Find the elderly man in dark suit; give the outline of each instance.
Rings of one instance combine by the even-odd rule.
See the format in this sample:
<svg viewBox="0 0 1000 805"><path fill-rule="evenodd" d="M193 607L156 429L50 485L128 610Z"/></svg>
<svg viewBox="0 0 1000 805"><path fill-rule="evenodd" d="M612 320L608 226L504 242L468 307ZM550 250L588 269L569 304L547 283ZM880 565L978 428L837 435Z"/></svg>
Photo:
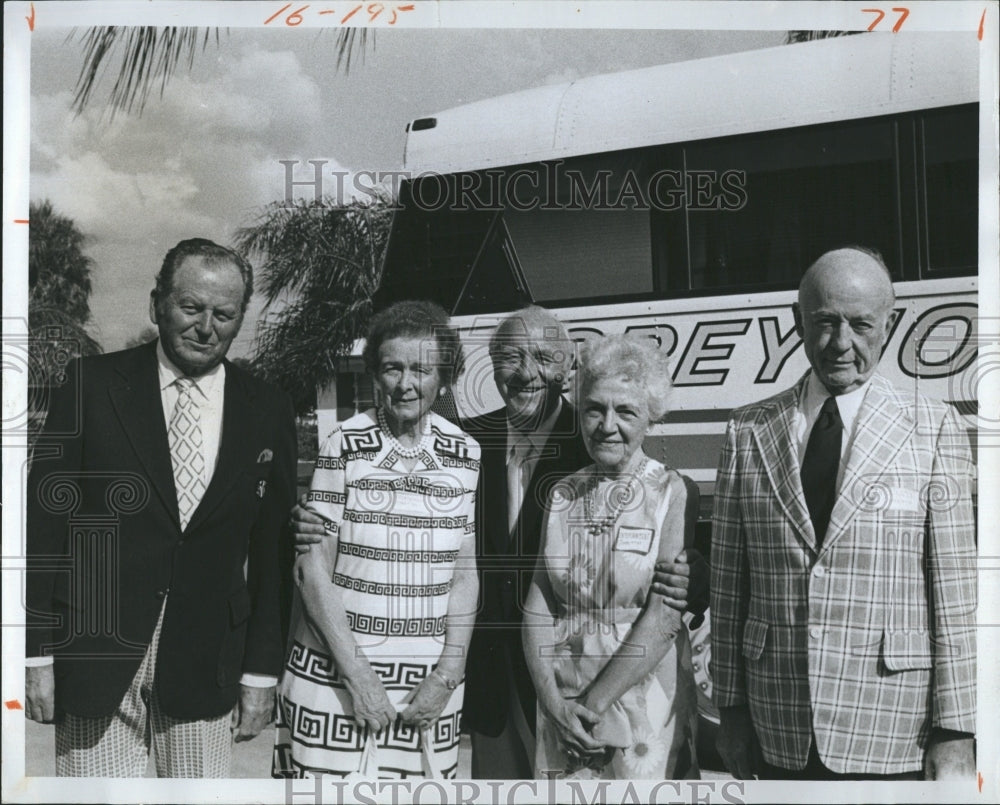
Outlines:
<svg viewBox="0 0 1000 805"><path fill-rule="evenodd" d="M28 607L26 700L29 719L55 723L57 773L64 776L142 776L152 743L158 777L228 777L233 741L253 738L271 718L277 677L283 661L283 573L291 554L278 539L294 496L296 443L293 411L288 396L224 360L239 329L252 291L251 268L239 254L204 239L183 240L167 254L151 295L150 316L160 332L158 342L70 364L67 382L53 393L45 429L37 444L28 484Z"/></svg>
<svg viewBox="0 0 1000 805"><path fill-rule="evenodd" d="M797 779L972 779L976 673L975 632L976 581L970 445L951 408L908 389L897 389L875 371L896 316L890 274L876 253L847 247L824 254L803 276L793 313L811 369L792 389L733 412L719 466L713 522L711 603L715 697L721 713L719 751L734 776Z"/></svg>
<svg viewBox="0 0 1000 805"><path fill-rule="evenodd" d="M472 737L472 776L481 779L515 779L533 777L536 694L524 656L521 632L523 609L538 555L544 507L554 483L590 463L572 404L563 396L572 377L575 348L564 327L550 312L534 305L516 312L501 322L491 338L489 350L494 380L505 406L465 422L465 429L481 444L482 458L477 518L478 528L477 563L480 575L481 602L467 663L464 722Z"/></svg>

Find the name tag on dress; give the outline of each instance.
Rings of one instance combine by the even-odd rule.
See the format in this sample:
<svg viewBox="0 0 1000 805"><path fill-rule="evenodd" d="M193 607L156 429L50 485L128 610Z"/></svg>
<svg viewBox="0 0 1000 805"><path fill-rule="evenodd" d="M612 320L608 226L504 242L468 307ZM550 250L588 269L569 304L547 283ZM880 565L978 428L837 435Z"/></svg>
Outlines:
<svg viewBox="0 0 1000 805"><path fill-rule="evenodd" d="M647 554L651 547L654 533L653 529L622 526L618 528L614 549L620 551L626 551L641 554Z"/></svg>

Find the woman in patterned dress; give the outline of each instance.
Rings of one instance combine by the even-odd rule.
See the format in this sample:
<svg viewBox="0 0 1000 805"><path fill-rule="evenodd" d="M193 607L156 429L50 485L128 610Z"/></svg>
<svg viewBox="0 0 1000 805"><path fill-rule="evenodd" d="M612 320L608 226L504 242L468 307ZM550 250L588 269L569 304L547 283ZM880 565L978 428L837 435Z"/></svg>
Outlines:
<svg viewBox="0 0 1000 805"><path fill-rule="evenodd" d="M299 557L295 572L304 615L298 624L279 691L279 719L273 771L275 776L304 776L321 772L345 776L357 771L369 734L376 737L379 778L410 778L430 775L422 752L430 750L438 770L450 778L457 768L464 667L474 621L478 590L474 545L474 500L480 457L479 445L456 426L430 411L435 399L448 388L462 367L462 349L443 309L428 302L399 302L372 318L363 357L379 393L379 406L344 421L322 444L306 507L323 518L327 533L321 543Z"/></svg>
<svg viewBox="0 0 1000 805"><path fill-rule="evenodd" d="M650 340L616 336L592 340L583 351L579 376L580 421L586 447L594 463L556 485L549 500L539 561L527 600L523 634L528 663L538 693L536 777L642 779L698 776L694 747L697 718L696 695L689 645L679 612L650 591L656 561L673 562L684 547L685 484L680 474L647 457L641 446L651 425L666 415L671 376L666 358Z"/></svg>

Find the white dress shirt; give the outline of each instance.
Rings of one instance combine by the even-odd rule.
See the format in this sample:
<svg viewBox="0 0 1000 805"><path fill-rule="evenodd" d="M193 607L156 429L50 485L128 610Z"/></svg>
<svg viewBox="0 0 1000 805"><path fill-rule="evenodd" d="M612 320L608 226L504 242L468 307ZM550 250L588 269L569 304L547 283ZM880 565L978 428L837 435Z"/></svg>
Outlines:
<svg viewBox="0 0 1000 805"><path fill-rule="evenodd" d="M520 431L512 426L508 420L507 429L507 450L506 454L508 489L508 527L511 531L516 524L529 482L543 450L551 434L563 404L561 398L554 411L535 429L528 433Z"/></svg>
<svg viewBox="0 0 1000 805"><path fill-rule="evenodd" d="M831 395L813 371L811 371L801 394L794 424L798 450L799 467L801 468L811 431L817 420L824 403ZM850 392L834 397L843 426L843 432L841 442L841 455L836 483L838 493L848 461L856 427L857 416L870 384L870 378L860 387Z"/></svg>

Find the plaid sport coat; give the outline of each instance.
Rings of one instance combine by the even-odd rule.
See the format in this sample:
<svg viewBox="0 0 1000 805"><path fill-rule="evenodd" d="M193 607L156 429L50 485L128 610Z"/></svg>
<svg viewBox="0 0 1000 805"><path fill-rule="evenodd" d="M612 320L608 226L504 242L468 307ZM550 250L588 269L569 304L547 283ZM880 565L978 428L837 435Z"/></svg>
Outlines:
<svg viewBox="0 0 1000 805"><path fill-rule="evenodd" d="M968 438L950 407L912 392L904 394L875 374L858 414L854 438L826 536L818 550L802 487L793 423L805 376L790 390L733 412L718 470L713 515L711 596L714 694L718 707L747 704L766 761L791 770L804 768L813 735L823 764L838 773L887 774L921 770L931 727L975 732L975 650L976 566L975 528L970 492L973 469Z"/></svg>

